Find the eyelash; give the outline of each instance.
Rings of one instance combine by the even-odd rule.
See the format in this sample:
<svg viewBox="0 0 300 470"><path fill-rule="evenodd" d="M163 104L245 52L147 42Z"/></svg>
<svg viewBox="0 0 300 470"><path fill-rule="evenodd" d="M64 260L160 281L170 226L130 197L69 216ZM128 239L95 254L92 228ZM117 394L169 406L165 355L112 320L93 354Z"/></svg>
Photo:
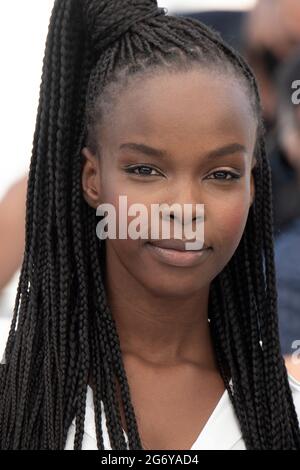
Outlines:
<svg viewBox="0 0 300 470"><path fill-rule="evenodd" d="M229 179L225 178L221 179L216 178L212 178L218 181L229 181L236 180L240 179L240 175L237 174L230 171L224 170L219 170L212 173L210 174L222 173L228 175L230 175L230 177ZM209 178L207 179L212 179L210 178Z"/></svg>
<svg viewBox="0 0 300 470"><path fill-rule="evenodd" d="M210 179L214 179L218 181L230 181L240 179L240 176L237 174L227 170L219 170L212 173L210 174L212 175L216 175L214 174L221 173L226 174L226 176L230 175L230 179L224 178L219 179L217 178L207 178ZM130 174L135 174L133 175L144 177L158 176L160 175L143 174L145 175L134 173L135 170L143 168L147 168L158 172L156 169L146 165L137 165L133 167L126 168L125 171Z"/></svg>
<svg viewBox="0 0 300 470"><path fill-rule="evenodd" d="M144 177L153 176L160 176L158 175L152 175L148 174L143 175L135 173L133 172L137 169L144 168L152 169L150 170L159 172L156 169L149 166L143 165L137 165L133 167L129 167L125 169L126 172L130 174L133 174L137 176L146 176Z"/></svg>

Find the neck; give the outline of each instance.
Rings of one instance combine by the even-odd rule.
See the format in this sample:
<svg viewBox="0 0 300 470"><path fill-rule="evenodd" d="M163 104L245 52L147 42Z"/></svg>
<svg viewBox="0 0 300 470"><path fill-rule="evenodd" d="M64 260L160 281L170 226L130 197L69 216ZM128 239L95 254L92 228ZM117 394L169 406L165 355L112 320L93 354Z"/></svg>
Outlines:
<svg viewBox="0 0 300 470"><path fill-rule="evenodd" d="M208 320L208 306L209 286L201 289L196 293L188 297L174 298L174 296L158 297L143 286L127 272L123 266L118 265L117 269L113 268L113 263L107 263L105 274L105 284L108 303L115 322L120 340L122 355L130 355L153 365L177 365L189 362L205 368L216 369L215 361Z"/></svg>

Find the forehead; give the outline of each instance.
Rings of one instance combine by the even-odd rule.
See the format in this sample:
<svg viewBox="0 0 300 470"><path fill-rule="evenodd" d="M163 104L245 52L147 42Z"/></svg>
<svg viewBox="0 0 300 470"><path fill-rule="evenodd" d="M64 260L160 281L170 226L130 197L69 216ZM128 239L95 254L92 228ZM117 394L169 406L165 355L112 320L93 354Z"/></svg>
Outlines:
<svg viewBox="0 0 300 470"><path fill-rule="evenodd" d="M103 136L111 146L131 137L144 138L171 146L186 145L190 142L207 142L211 140L211 146L216 139L239 139L251 141L256 131L256 121L251 106L249 94L244 85L231 75L227 74L223 75L215 71L206 69L202 70L197 69L192 71L173 73L167 72L142 79L134 80L119 95L109 119L104 121Z"/></svg>

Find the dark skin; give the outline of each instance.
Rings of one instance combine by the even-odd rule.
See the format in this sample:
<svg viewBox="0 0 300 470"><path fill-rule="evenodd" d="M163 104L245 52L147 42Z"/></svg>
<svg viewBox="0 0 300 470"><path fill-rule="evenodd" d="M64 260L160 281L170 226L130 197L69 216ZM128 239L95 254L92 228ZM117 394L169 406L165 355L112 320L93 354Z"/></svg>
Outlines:
<svg viewBox="0 0 300 470"><path fill-rule="evenodd" d="M254 151L257 127L247 92L237 79L204 69L172 74L167 73L137 81L124 90L98 130L101 149L100 159L86 147L82 150L85 160L82 178L83 194L88 204L95 208L101 203L108 202L118 208L118 195L128 195L128 205L138 202L150 207L150 203L205 203L205 243L212 248L207 260L192 267L170 266L154 258L147 247L146 240L106 239L106 272L105 283L109 304L117 326L123 358L142 443L145 449L190 449L224 392L224 385L218 370L208 324L208 297L211 282L226 265L234 253L241 239L255 192L252 170L255 164ZM163 149L167 155L161 158L126 149L119 150L120 145L127 142L142 143L156 149ZM130 174L124 170L130 165L150 166L150 175ZM123 426L126 431L123 411L119 394ZM239 179L233 179L225 171L239 175Z"/></svg>

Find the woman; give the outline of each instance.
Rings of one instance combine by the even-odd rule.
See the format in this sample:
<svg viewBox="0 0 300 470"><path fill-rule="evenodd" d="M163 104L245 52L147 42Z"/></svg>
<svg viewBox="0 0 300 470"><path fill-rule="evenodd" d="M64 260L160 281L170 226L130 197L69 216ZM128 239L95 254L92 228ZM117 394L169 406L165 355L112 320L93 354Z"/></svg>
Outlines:
<svg viewBox="0 0 300 470"><path fill-rule="evenodd" d="M246 449L300 449L300 431L291 386L280 351L277 317L269 166L265 155L257 87L250 69L216 34L196 20L168 16L153 0L141 1L57 0L54 6L47 41L36 132L29 179L26 230L26 246L14 316L1 373L0 430L1 448L64 449L74 445L75 449L88 448L85 418L87 393L93 396L96 444L99 449L105 448L107 430L112 449L189 449L226 391ZM141 203L149 209L154 203L205 204L205 246L196 253L183 253L182 245L174 249L174 240L114 238L104 240L97 237L95 210L101 203L109 203L118 210L120 195L127 196L129 203ZM104 411L106 430L101 425ZM72 421L76 427L72 437Z"/></svg>

